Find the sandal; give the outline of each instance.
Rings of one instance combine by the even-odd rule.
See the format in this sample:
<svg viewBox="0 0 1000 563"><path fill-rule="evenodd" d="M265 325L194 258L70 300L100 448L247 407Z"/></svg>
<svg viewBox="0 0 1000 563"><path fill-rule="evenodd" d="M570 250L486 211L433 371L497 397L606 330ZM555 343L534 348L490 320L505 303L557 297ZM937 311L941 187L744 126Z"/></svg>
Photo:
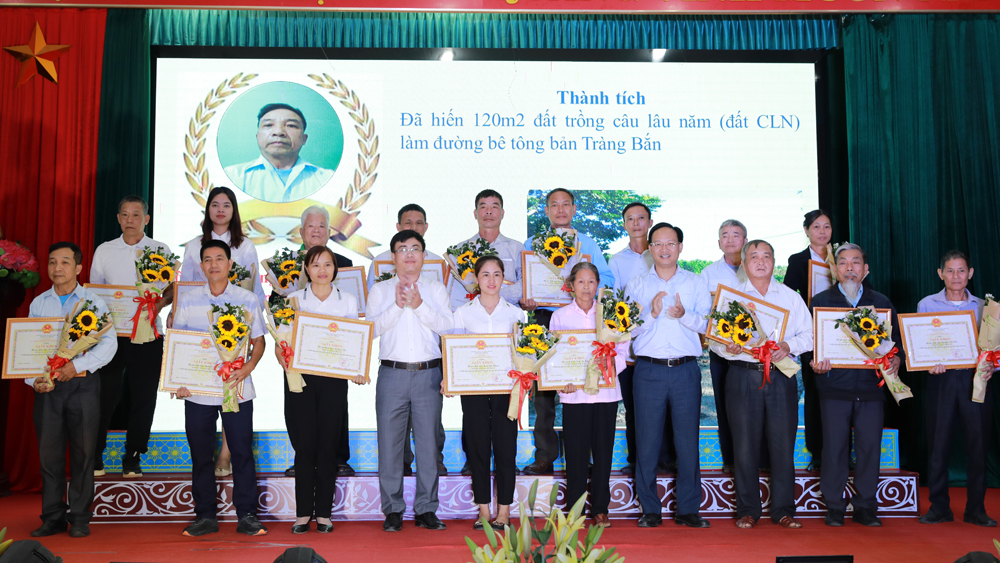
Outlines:
<svg viewBox="0 0 1000 563"><path fill-rule="evenodd" d="M510 522L499 522L496 518L495 520L490 521L490 525L494 530L499 531L504 531L504 526L511 526Z"/></svg>
<svg viewBox="0 0 1000 563"><path fill-rule="evenodd" d="M232 474L232 467L230 463L229 467L215 467L214 471L216 477L224 477L228 476Z"/></svg>

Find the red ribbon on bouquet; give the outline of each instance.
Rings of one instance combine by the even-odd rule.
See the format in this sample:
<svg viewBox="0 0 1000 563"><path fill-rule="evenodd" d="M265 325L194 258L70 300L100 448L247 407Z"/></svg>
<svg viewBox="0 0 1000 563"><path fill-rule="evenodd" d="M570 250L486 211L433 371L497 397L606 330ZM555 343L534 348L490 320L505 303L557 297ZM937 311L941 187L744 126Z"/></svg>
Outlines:
<svg viewBox="0 0 1000 563"><path fill-rule="evenodd" d="M520 386L519 401L518 406L522 408L526 394L530 400L533 393L533 382L539 379L537 374L530 372L521 372L517 370L510 370L507 375L515 380L515 386ZM518 408L518 421L519 429L523 429L520 413L522 409Z"/></svg>
<svg viewBox="0 0 1000 563"><path fill-rule="evenodd" d="M138 324L142 314L143 306L147 308L149 320L153 328L155 337L159 339L160 335L156 327L155 318L156 320L155 305L163 299L159 294L146 290L143 296L133 298L134 302L138 303L138 307L136 312L132 319L133 326L131 338L135 340Z"/></svg>
<svg viewBox="0 0 1000 563"><path fill-rule="evenodd" d="M478 291L473 293L468 293L466 294L466 298L470 301L471 301L477 296L481 294Z"/></svg>
<svg viewBox="0 0 1000 563"><path fill-rule="evenodd" d="M891 359L895 357L895 355L898 351L898 347L893 347L889 352L880 358L868 359L864 361L864 364L869 365L875 365L879 381L878 387L882 387L885 383L882 372L879 368L886 370L888 370L891 365Z"/></svg>
<svg viewBox="0 0 1000 563"><path fill-rule="evenodd" d="M292 359L294 355L294 351L286 341L280 341L279 345L281 348L281 352L283 360L286 366L289 366Z"/></svg>
<svg viewBox="0 0 1000 563"><path fill-rule="evenodd" d="M232 376L234 370L237 370L243 367L245 362L243 358L242 357L230 362L221 362L215 365L218 374L225 384ZM238 393L240 399L243 399L242 392Z"/></svg>
<svg viewBox="0 0 1000 563"><path fill-rule="evenodd" d="M51 373L54 372L69 363L69 360L60 356L56 355L48 359L47 364ZM49 376L49 380L50 380L53 386L57 380L53 377Z"/></svg>
<svg viewBox="0 0 1000 563"><path fill-rule="evenodd" d="M751 349L751 353L753 358L759 361L763 364L763 378L762 385L757 389L762 389L766 384L770 382L769 376L770 372L772 352L780 349L778 345L773 341L767 340L762 346Z"/></svg>
<svg viewBox="0 0 1000 563"><path fill-rule="evenodd" d="M597 341L592 341L592 345L596 347L592 352L595 360L600 360L598 363L605 381L606 385L611 386L613 382L613 375L616 371L615 368L614 359L617 355L614 343L601 343Z"/></svg>
<svg viewBox="0 0 1000 563"><path fill-rule="evenodd" d="M994 369L1000 367L1000 350L996 351L982 351L978 357L977 364L983 362L984 360L988 361L993 365ZM988 378L984 378L984 379L988 380Z"/></svg>

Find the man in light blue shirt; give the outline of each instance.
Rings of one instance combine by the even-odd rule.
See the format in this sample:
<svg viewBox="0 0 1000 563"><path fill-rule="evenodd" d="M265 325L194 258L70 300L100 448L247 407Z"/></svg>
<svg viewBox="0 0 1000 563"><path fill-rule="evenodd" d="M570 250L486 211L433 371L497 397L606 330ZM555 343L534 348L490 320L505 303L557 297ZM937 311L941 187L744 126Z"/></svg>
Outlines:
<svg viewBox="0 0 1000 563"><path fill-rule="evenodd" d="M270 202L281 203L299 200L310 196L320 190L334 175L334 170L325 169L302 160L298 155L309 137L305 132L307 123L303 113L298 109L284 103L273 103L263 106L258 115L258 131L256 137L261 156L254 161L225 167L225 173L237 188L254 198Z"/></svg>
<svg viewBox="0 0 1000 563"><path fill-rule="evenodd" d="M90 508L94 497L94 467L100 415L100 378L92 373L110 362L117 350L116 334L113 328L101 337L98 343L51 374L53 381L49 383L40 378L25 379L25 383L32 386L35 392L34 420L38 441L42 482L42 526L31 532L31 537L43 537L66 531L68 519L70 537L84 537L89 535ZM29 317L64 317L72 312L80 301L91 301L99 318L107 313L110 323L110 310L102 299L79 284L76 280L82 269L82 251L75 243L59 242L49 247L48 275L53 284L52 288L36 297L29 306ZM70 484L67 492L65 475L67 443L70 451Z"/></svg>

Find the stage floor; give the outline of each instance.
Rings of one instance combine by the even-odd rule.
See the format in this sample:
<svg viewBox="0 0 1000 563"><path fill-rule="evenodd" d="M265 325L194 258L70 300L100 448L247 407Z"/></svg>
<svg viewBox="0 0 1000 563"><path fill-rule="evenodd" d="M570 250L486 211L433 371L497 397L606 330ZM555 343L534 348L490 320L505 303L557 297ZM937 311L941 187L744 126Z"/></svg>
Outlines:
<svg viewBox="0 0 1000 563"><path fill-rule="evenodd" d="M485 544L485 533L471 530L472 520L448 520L448 531L433 532L415 528L408 520L400 533L388 534L381 531L381 522L361 521L336 522L334 533L322 536L314 532L299 536L291 535L289 523L267 522L270 532L265 538L251 538L235 534L235 523L223 522L220 533L200 538L185 538L180 534L185 524L93 524L90 538L73 539L64 534L42 539L43 544L70 563L174 563L192 561L215 563L273 562L287 547L310 546L331 562L340 561L383 563L403 561L468 562L472 559L464 541L465 535ZM637 529L634 519L614 519L602 537L600 544L617 547L628 563L673 561L773 563L776 555L854 554L856 562L951 562L970 551L993 551L992 538L1000 536L997 529L981 528L959 522L927 526L912 518L883 518L883 528L864 528L848 520L843 529L828 528L819 519L804 519L802 530L784 530L763 519L754 530L738 530L731 519L713 519L711 529L695 530L668 523L657 529ZM8 526L8 539L27 539L30 531L39 525L40 496L33 494L18 494L0 500L0 526ZM986 508L993 517L1000 516L1000 490L989 489ZM965 503L965 489L952 489L952 508L960 518ZM929 506L926 487L919 490L921 507Z"/></svg>

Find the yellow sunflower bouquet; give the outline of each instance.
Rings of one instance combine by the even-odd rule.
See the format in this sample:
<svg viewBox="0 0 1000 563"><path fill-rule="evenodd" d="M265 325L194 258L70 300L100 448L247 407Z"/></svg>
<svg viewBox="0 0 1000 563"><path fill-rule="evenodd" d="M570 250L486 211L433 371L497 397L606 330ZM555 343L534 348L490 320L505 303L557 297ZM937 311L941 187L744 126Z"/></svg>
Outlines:
<svg viewBox="0 0 1000 563"><path fill-rule="evenodd" d="M550 228L535 235L532 241L532 248L536 255L542 257L541 262L547 266L553 273L565 279L574 265L580 260L579 243L576 237L576 231L572 229L561 228L555 229Z"/></svg>
<svg viewBox="0 0 1000 563"><path fill-rule="evenodd" d="M272 257L261 261L261 265L265 272L266 278L276 293L284 297L304 286L304 278L302 274L304 254L301 250L279 249Z"/></svg>
<svg viewBox="0 0 1000 563"><path fill-rule="evenodd" d="M521 406L526 396L530 398L534 382L538 380L537 372L544 363L554 354L558 338L545 327L535 322L533 313L528 313L527 322L516 321L513 327L513 342L514 346L513 359L514 369L507 374L515 381L510 396L510 402L507 415L510 420L517 420L521 426L520 418Z"/></svg>
<svg viewBox="0 0 1000 563"><path fill-rule="evenodd" d="M223 412L239 412L238 397L242 390L235 390L227 383L234 371L242 368L245 362L244 354L248 343L252 318L250 312L240 306L225 303L221 306L213 305L212 310L208 312L211 333L217 350L222 361L216 366L216 370L223 383Z"/></svg>
<svg viewBox="0 0 1000 563"><path fill-rule="evenodd" d="M234 262L230 271L229 280L230 283L253 293L256 279L256 264L251 264L250 269Z"/></svg>
<svg viewBox="0 0 1000 563"><path fill-rule="evenodd" d="M485 256L499 254L485 239L480 238L474 241L452 246L447 249L445 256L451 267L451 273L463 286L469 295L478 294L478 286L474 273L475 266L479 259Z"/></svg>
<svg viewBox="0 0 1000 563"><path fill-rule="evenodd" d="M979 403L984 402L988 382L997 368L1000 367L1000 303L990 294L986 294L979 330L978 345L980 351L974 376L972 401Z"/></svg>
<svg viewBox="0 0 1000 563"><path fill-rule="evenodd" d="M136 285L139 297L133 300L139 305L133 317L133 328L131 338L131 342L139 344L153 341L160 336L155 324L156 304L160 301L165 290L176 278L177 265L179 261L179 256L167 252L161 247L153 249L147 246L141 250L137 249L135 265L138 278Z"/></svg>
<svg viewBox="0 0 1000 563"><path fill-rule="evenodd" d="M891 338L891 321L888 315L884 323L879 319L875 310L867 306L849 311L844 318L838 319L834 327L843 331L855 346L859 350L869 359L864 362L875 367L880 378L879 387L887 383L891 394L898 404L904 399L913 397L912 392L900 379L898 373L890 375L887 371L898 350Z"/></svg>
<svg viewBox="0 0 1000 563"><path fill-rule="evenodd" d="M276 344L280 349L286 364L290 364L293 355L293 351L291 346L295 316L298 308L297 298L278 298L269 304L269 313L266 317L269 332L274 339ZM289 370L285 372L290 392L301 393L306 384L300 373Z"/></svg>
<svg viewBox="0 0 1000 563"><path fill-rule="evenodd" d="M772 352L778 349L778 344L772 340L762 326L754 310L753 302L744 303L734 299L724 306L720 303L720 309L715 309L707 316L710 320L709 330L712 337L726 343L732 342L740 345L745 353L764 364L764 375L761 387L769 381L771 364L775 366L787 377L794 377L800 366L788 356L779 361L772 361L771 356Z"/></svg>
<svg viewBox="0 0 1000 563"><path fill-rule="evenodd" d="M108 313L100 314L91 300L77 302L74 308L66 317L62 330L58 347L53 357L48 359L46 371L51 372L60 368L98 343L102 336L114 327ZM41 378L49 385L53 384L52 378L47 374Z"/></svg>
<svg viewBox="0 0 1000 563"><path fill-rule="evenodd" d="M599 393L600 379L604 378L604 386L612 387L616 373L614 344L631 341L632 330L643 323L641 316L642 309L640 304L626 297L624 288L619 289L617 293L602 287L598 293L598 305L596 317L596 331L597 339L594 343L593 359L587 366L587 379L584 389L585 393L593 395Z"/></svg>

